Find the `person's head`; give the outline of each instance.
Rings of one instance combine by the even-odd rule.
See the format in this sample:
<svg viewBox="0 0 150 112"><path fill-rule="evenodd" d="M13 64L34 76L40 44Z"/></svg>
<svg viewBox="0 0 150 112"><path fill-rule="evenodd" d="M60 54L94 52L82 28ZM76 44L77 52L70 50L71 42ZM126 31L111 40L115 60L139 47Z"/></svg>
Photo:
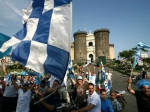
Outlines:
<svg viewBox="0 0 150 112"><path fill-rule="evenodd" d="M148 96L150 96L150 87L145 85L146 86L142 86L141 88L142 92Z"/></svg>
<svg viewBox="0 0 150 112"><path fill-rule="evenodd" d="M91 72L91 76L94 76L94 72Z"/></svg>
<svg viewBox="0 0 150 112"><path fill-rule="evenodd" d="M110 91L110 96L111 100L117 99L116 98L116 92L113 90Z"/></svg>
<svg viewBox="0 0 150 112"><path fill-rule="evenodd" d="M107 98L106 90L105 89L101 89L100 91L100 95L103 100L106 100Z"/></svg>
<svg viewBox="0 0 150 112"><path fill-rule="evenodd" d="M29 75L25 76L24 79L25 81L29 81L30 77Z"/></svg>
<svg viewBox="0 0 150 112"><path fill-rule="evenodd" d="M84 71L82 71L82 76L84 76Z"/></svg>
<svg viewBox="0 0 150 112"><path fill-rule="evenodd" d="M109 69L107 72L108 73L110 73Z"/></svg>
<svg viewBox="0 0 150 112"><path fill-rule="evenodd" d="M150 82L144 79L143 79L139 81L138 80L137 85L138 89L140 89L145 95L150 96Z"/></svg>
<svg viewBox="0 0 150 112"><path fill-rule="evenodd" d="M48 79L52 77L51 76L50 74L47 74L47 77Z"/></svg>
<svg viewBox="0 0 150 112"><path fill-rule="evenodd" d="M40 84L40 85L43 89L46 85L46 81L44 80L42 80Z"/></svg>
<svg viewBox="0 0 150 112"><path fill-rule="evenodd" d="M78 85L82 85L83 84L83 80L82 76L77 75L79 76L77 76L77 81Z"/></svg>
<svg viewBox="0 0 150 112"><path fill-rule="evenodd" d="M94 92L94 84L93 83L89 83L88 86L89 93L91 96Z"/></svg>
<svg viewBox="0 0 150 112"><path fill-rule="evenodd" d="M57 80L54 80L52 87L54 88L60 84L61 83Z"/></svg>
<svg viewBox="0 0 150 112"><path fill-rule="evenodd" d="M26 92L29 88L29 83L25 82L22 86L23 93L24 92Z"/></svg>
<svg viewBox="0 0 150 112"><path fill-rule="evenodd" d="M12 74L12 78L15 80L17 80L17 75L16 74Z"/></svg>

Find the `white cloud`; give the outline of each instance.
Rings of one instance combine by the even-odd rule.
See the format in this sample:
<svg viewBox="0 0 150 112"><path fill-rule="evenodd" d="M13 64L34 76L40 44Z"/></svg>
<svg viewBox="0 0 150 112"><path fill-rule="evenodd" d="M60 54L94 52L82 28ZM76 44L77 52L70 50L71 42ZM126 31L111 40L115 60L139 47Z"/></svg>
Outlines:
<svg viewBox="0 0 150 112"><path fill-rule="evenodd" d="M7 28L12 28L11 30L15 32L16 32L16 29L20 28L21 30L22 26L22 14L23 16L22 10L23 8L27 8L29 5L31 0L0 0L0 22L1 32L4 28L5 31ZM9 31L7 31L8 33L9 36Z"/></svg>

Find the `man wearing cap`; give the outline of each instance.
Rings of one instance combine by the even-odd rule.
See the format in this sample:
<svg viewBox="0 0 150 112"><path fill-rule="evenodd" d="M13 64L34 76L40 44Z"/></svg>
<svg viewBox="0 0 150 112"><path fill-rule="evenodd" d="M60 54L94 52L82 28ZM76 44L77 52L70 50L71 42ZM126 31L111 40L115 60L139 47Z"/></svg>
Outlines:
<svg viewBox="0 0 150 112"><path fill-rule="evenodd" d="M132 80L130 77L128 80L128 84L127 88L128 92L129 92L135 96L137 101L138 112L149 112L150 110L150 82L144 79L141 80L137 82L137 86L139 90L133 90L131 87Z"/></svg>
<svg viewBox="0 0 150 112"><path fill-rule="evenodd" d="M87 98L86 91L88 88L88 83L84 82L86 83L83 83L83 79L82 76L78 75L77 78L76 82L72 77L71 79L73 83L75 86L77 93L77 100L76 101L77 107L81 108L87 105L87 101L86 100Z"/></svg>
<svg viewBox="0 0 150 112"><path fill-rule="evenodd" d="M18 93L18 98L16 112L29 112L30 108L29 104L30 105L31 96L31 92L33 89L35 85L33 84L31 88L29 88L29 83L27 82L23 83L22 88L18 88L18 87L15 81L16 77L16 76L14 73L12 76L12 83Z"/></svg>

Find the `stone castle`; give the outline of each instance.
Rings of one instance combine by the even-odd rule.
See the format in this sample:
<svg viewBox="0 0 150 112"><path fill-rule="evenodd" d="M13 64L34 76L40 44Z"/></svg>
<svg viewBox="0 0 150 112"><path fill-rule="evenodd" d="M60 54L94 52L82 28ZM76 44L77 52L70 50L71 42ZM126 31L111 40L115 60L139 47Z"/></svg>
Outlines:
<svg viewBox="0 0 150 112"><path fill-rule="evenodd" d="M109 33L110 33L109 29L104 28L98 29L93 32L95 33L91 33L91 31L88 35L86 31L80 31L76 32L73 34L74 38L74 42L71 43L71 50L70 55L71 53L71 58L72 60L77 62L84 61L91 59L93 61L95 61L96 57L101 56L106 56L107 61L108 60L110 60L114 59L115 55L114 57L114 44L109 44Z"/></svg>

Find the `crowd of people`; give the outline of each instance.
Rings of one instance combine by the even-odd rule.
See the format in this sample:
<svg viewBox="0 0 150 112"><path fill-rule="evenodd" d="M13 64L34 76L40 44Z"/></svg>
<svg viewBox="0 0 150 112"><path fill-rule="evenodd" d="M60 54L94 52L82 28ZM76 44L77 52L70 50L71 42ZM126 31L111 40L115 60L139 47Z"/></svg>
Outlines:
<svg viewBox="0 0 150 112"><path fill-rule="evenodd" d="M2 59L1 62L3 73L5 78L1 80L0 93L0 112L57 112L57 107L60 107L62 103L69 104L73 103L68 93L69 93L65 84L66 83L61 83L58 79L49 74L42 78L39 84L37 84L35 80L36 76L34 76L27 74L20 77L19 79L15 73L11 73L11 74L8 78L8 71L7 73L6 63L4 59ZM97 92L96 73L96 68L97 67L93 66L93 70L92 72L87 64L86 69L78 66L78 72L75 76L75 74L71 72L67 75L71 82L74 91L73 95L76 96L72 99L74 100L75 108L74 109L72 105L68 107L65 111L70 112L119 112L123 110L122 106L118 101L116 98L116 93L112 88L112 79L113 75L108 70L105 75L107 77L105 78L107 83L110 82L111 86L109 89L109 97L107 93L108 91L105 87L100 89L100 93ZM148 112L150 108L150 83L147 81L138 84L140 90L142 91L133 90L131 87L131 82L133 81L129 78L128 88L127 88L130 93L136 96L137 100L137 103L139 112Z"/></svg>

